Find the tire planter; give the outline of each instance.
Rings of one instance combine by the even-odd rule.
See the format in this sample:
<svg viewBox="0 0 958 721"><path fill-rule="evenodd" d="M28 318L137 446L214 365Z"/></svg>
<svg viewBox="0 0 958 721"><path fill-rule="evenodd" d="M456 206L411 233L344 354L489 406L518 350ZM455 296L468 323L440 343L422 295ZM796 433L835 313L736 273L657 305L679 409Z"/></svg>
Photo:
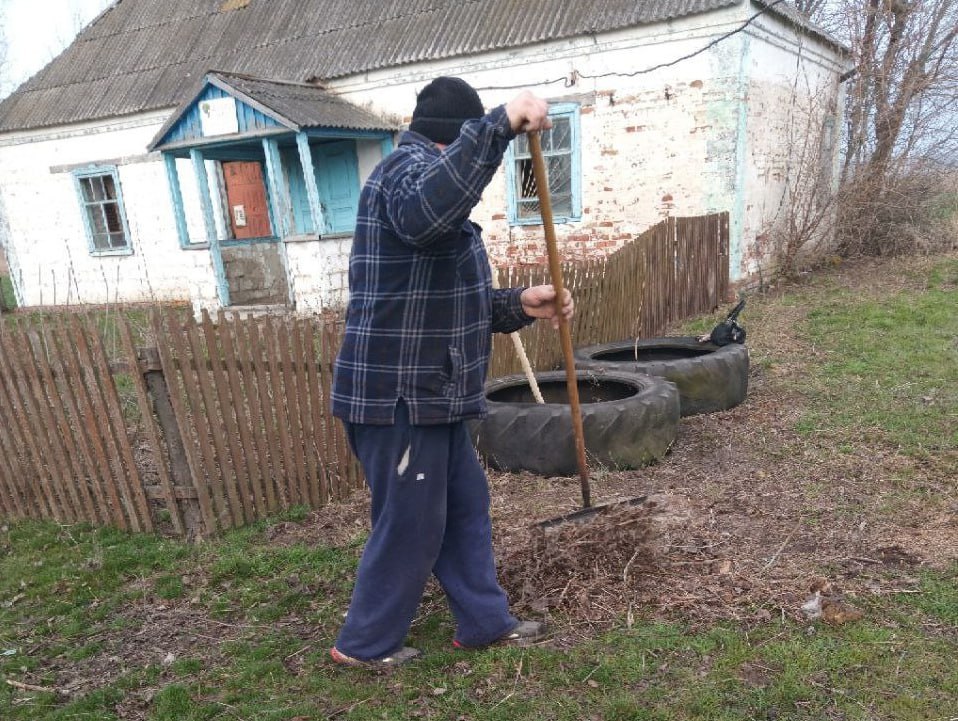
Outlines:
<svg viewBox="0 0 958 721"><path fill-rule="evenodd" d="M744 400L747 394L749 359L747 348L740 344L717 346L711 343L701 343L694 337L663 337L638 341L636 358L636 341L626 340L580 348L575 351L577 368L599 371L622 371L648 374L665 378L676 384L679 390L682 416L686 416L723 410L736 406Z"/></svg>
<svg viewBox="0 0 958 721"><path fill-rule="evenodd" d="M529 470L544 476L575 476L578 472L574 435L565 372L543 372L535 375L546 404L537 404L525 375L507 376L487 383L486 398L489 412L486 418L471 424L472 437L481 456L493 468L505 471ZM618 468L638 468L663 457L675 439L680 413L678 393L674 385L658 378L615 371L607 372L577 371L578 385L588 463Z"/></svg>

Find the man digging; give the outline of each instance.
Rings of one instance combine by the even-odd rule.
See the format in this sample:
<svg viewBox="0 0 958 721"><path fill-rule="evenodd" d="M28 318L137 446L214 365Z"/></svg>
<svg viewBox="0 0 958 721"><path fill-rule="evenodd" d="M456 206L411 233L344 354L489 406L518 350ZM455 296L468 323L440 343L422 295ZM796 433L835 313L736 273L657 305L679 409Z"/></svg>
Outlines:
<svg viewBox="0 0 958 721"><path fill-rule="evenodd" d="M344 341L335 365L332 412L343 421L352 450L359 459L371 491L372 529L360 562L350 607L331 654L334 662L354 666L389 667L417 658L419 651L403 645L430 575L434 573L444 590L456 622L455 646L476 649L496 643L531 641L544 635L542 623L518 620L510 614L506 594L498 583L492 545L488 483L464 423L485 414L484 388L493 332L510 333L540 319L560 323L553 286L492 290L489 264L479 229L468 217L499 166L509 142L519 133L551 128L547 103L527 91L486 114L476 91L460 78L439 77L420 91L410 127L395 150L376 167L362 190L350 263L350 292ZM560 310L567 320L573 316L573 301L566 291Z"/></svg>

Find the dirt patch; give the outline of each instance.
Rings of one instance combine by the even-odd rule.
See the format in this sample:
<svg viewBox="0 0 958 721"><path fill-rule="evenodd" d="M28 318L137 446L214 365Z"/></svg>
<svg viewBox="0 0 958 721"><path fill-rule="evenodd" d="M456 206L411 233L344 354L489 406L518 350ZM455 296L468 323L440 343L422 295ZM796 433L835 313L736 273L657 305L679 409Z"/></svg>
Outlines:
<svg viewBox="0 0 958 721"><path fill-rule="evenodd" d="M903 456L876 431L849 449L823 432L800 437L793 429L807 404L799 381L822 355L801 336L801 321L832 292L852 287L863 296L880 297L906 289L925 289L928 267L936 260L921 258L894 262L869 260L840 266L801 287L806 304L798 304L781 289L750 301L746 323L752 360L748 400L730 411L684 418L671 454L654 467L626 472L593 471L593 497L597 502L645 494L667 498L684 510L667 524L649 525L637 540L634 529L619 538L603 523L576 531L560 558L544 555L532 540L529 522L561 515L580 507L577 479L543 479L524 474L492 475L497 551L508 591L529 612L558 613L577 628L627 623L640 611L701 624L724 620L762 622L774 617L806 618L801 609L817 580L826 579L843 598L915 591L916 571L925 566L948 570L958 559L958 507L949 469L955 468L953 454L924 460Z"/></svg>
<svg viewBox="0 0 958 721"><path fill-rule="evenodd" d="M271 526L264 531L264 538L271 545L285 547L301 544L311 546L325 546L333 548L342 548L355 541L356 537L368 531L369 525L369 499L366 493L358 492L347 501L330 505L318 510L309 512L303 520L283 522Z"/></svg>

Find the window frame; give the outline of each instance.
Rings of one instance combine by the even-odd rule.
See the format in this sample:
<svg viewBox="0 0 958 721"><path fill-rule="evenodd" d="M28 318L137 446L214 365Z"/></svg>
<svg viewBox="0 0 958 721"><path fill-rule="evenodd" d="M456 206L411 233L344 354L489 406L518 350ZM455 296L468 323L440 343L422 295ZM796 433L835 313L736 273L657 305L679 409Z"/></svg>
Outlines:
<svg viewBox="0 0 958 721"><path fill-rule="evenodd" d="M73 176L75 189L84 227L87 235L89 253L94 256L127 256L133 254L132 237L127 219L121 184L117 167L113 165L93 165L73 172ZM81 182L85 179L111 176L116 195L116 199L110 202L116 202L126 246L122 248L96 248L93 228L90 221L89 209L93 204L102 208L103 201L96 201L90 202L85 199Z"/></svg>
<svg viewBox="0 0 958 721"><path fill-rule="evenodd" d="M549 118L565 117L569 119L571 134L571 215L554 215L553 219L555 223L567 223L580 221L582 216L581 171L581 130L580 126L581 108L579 103L564 102L549 104ZM519 204L516 192L516 166L518 159L515 153L515 140L507 148L505 166L507 191L508 223L515 226L532 225L543 225L541 215L525 218L519 217ZM543 153L548 157L550 153Z"/></svg>

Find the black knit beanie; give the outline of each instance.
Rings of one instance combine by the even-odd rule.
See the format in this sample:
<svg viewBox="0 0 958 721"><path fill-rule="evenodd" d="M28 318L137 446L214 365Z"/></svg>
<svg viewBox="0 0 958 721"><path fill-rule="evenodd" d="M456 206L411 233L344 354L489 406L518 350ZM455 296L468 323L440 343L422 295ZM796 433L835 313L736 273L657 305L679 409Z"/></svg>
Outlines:
<svg viewBox="0 0 958 721"><path fill-rule="evenodd" d="M463 80L455 77L438 77L427 85L419 92L410 129L437 143L448 145L454 142L458 137L463 123L468 120L482 117L485 113L482 103L476 90Z"/></svg>

